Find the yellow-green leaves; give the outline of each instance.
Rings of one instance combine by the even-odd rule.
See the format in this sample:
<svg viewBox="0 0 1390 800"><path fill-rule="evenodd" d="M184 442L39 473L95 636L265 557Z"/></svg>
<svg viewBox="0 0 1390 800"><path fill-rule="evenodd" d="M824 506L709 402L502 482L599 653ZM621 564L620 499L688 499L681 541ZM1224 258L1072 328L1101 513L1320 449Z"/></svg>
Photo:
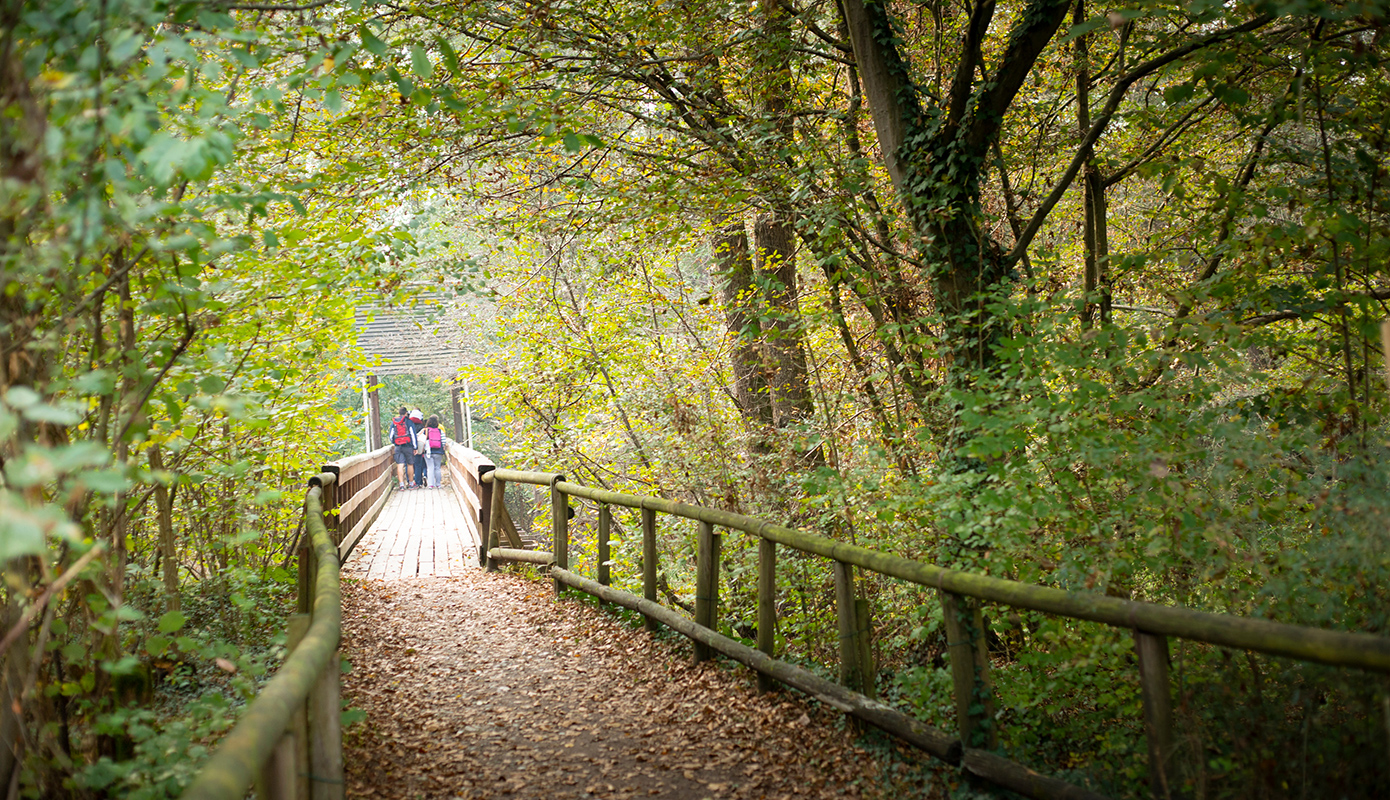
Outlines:
<svg viewBox="0 0 1390 800"><path fill-rule="evenodd" d="M422 79L429 79L433 73L433 66L425 50L422 46L416 44L411 46L410 51L411 68L414 73Z"/></svg>

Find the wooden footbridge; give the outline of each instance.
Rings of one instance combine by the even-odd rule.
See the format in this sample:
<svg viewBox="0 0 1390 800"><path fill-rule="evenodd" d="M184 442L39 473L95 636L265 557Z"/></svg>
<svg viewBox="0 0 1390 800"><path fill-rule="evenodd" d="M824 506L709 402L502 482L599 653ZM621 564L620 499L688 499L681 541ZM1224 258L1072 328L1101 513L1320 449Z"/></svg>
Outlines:
<svg viewBox="0 0 1390 800"><path fill-rule="evenodd" d="M1132 633L1148 744L1148 793L1164 799L1178 796L1168 652L1172 638L1390 675L1390 638L1304 627L1030 585L940 567L852 545L755 518L666 499L627 495L575 484L560 474L499 469L478 452L450 443L445 489L393 492L390 447L330 464L310 480L304 503L307 538L300 550L299 614L289 621L291 654L221 743L184 798L242 799L252 789L259 798L338 799L344 794L337 655L341 621L340 568L384 580L423 575L449 575L515 560L544 566L558 592L575 589L643 614L650 629L663 625L690 637L697 661L723 654L757 671L761 686L792 685L864 724L872 725L984 781L1035 798L1096 798L1089 790L1038 772L996 753L991 724L995 701L980 604L987 603L1113 626ZM937 590L943 608L956 709L954 730L940 730L875 697L872 613L855 586L856 570L869 571ZM838 681L778 659L774 647L777 559L779 547L830 560L834 569L840 647ZM721 530L743 531L759 540L757 647L751 647L717 633ZM659 514L698 522L696 605L692 617L657 603ZM642 597L610 587L608 547L614 506L639 510L642 530ZM538 551L518 538L503 503L508 484L529 484L550 492L552 551ZM570 507L577 499L597 505L596 574L583 577L570 569Z"/></svg>

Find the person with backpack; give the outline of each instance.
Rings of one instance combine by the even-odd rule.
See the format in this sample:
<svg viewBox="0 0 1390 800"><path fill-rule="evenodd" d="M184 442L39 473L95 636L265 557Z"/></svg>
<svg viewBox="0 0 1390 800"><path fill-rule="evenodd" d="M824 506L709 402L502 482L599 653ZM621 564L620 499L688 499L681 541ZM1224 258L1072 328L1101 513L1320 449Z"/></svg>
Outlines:
<svg viewBox="0 0 1390 800"><path fill-rule="evenodd" d="M426 455L428 474L428 488L437 489L441 487L441 476L442 464L445 453L445 440L437 416L432 415L420 434L421 449Z"/></svg>
<svg viewBox="0 0 1390 800"><path fill-rule="evenodd" d="M418 444L418 437L425 427L425 417L418 408L410 411L410 420L412 441L415 445L414 457L414 488L426 489L426 471L427 467L424 448Z"/></svg>
<svg viewBox="0 0 1390 800"><path fill-rule="evenodd" d="M409 419L409 409L401 406L397 417L391 421L391 441L394 447L393 457L396 464L399 488L403 490L410 488L410 478L415 456L414 431Z"/></svg>

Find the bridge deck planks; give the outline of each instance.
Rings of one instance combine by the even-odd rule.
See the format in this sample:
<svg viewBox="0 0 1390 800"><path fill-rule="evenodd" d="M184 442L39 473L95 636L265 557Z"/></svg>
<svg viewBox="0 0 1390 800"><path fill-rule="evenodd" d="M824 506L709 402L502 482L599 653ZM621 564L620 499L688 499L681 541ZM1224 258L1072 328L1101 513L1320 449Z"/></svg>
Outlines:
<svg viewBox="0 0 1390 800"><path fill-rule="evenodd" d="M371 529L366 533L343 568L344 576L389 581L422 577L459 575L477 564L473 531L461 514L458 501L447 486L440 489L420 489L394 492Z"/></svg>

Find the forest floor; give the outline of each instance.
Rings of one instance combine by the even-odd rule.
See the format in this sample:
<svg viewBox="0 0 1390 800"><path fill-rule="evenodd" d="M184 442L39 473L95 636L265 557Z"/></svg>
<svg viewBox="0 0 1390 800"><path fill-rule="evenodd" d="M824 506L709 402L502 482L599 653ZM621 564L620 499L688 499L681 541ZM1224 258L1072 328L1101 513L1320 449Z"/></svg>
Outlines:
<svg viewBox="0 0 1390 800"><path fill-rule="evenodd" d="M837 712L787 690L760 694L749 671L727 662L693 665L688 641L671 633L651 635L636 624L579 599L554 600L550 582L473 569L460 577L351 581L344 585L344 653L352 665L344 680L344 697L367 715L344 733L348 798L519 798L623 800L646 797L680 798L943 797L950 778L928 759L874 732L856 741Z"/></svg>

